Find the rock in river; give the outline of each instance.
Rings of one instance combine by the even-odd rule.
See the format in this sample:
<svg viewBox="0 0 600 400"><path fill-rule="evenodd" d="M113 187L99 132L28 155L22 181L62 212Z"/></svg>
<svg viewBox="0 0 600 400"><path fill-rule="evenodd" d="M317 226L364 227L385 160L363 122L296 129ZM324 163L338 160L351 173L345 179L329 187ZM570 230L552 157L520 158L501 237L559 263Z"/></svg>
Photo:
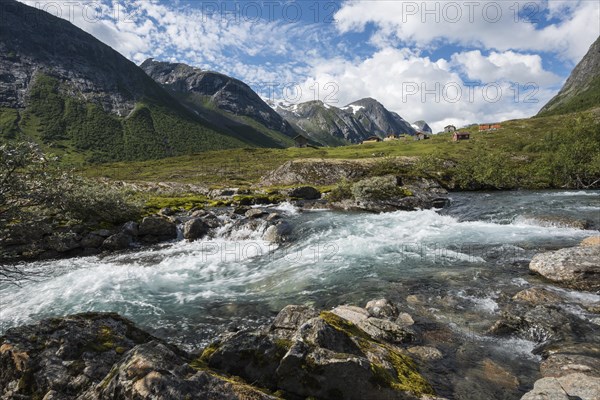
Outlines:
<svg viewBox="0 0 600 400"><path fill-rule="evenodd" d="M555 251L538 254L534 256L529 265L529 269L537 273L554 282L580 290L600 290L600 246L582 246L580 247L566 248Z"/></svg>

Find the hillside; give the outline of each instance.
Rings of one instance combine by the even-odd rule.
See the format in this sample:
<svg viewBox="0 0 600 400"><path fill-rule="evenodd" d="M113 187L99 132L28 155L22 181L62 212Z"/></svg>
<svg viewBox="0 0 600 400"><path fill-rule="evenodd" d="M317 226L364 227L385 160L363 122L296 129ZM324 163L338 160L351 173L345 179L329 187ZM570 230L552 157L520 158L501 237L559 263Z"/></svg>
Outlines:
<svg viewBox="0 0 600 400"><path fill-rule="evenodd" d="M15 1L3 1L3 19L0 31L0 74L3 78L0 87L0 134L3 140L23 139L34 140L69 162L88 162L153 159L201 151L254 145L251 140L246 140L242 135L224 131L191 113L134 64L108 46L66 21Z"/></svg>
<svg viewBox="0 0 600 400"><path fill-rule="evenodd" d="M542 116L549 115L556 115L586 110L600 106L600 36L592 45L588 52L575 68L558 94L545 105L540 111L538 115Z"/></svg>
<svg viewBox="0 0 600 400"><path fill-rule="evenodd" d="M212 122L223 129L231 129L235 131L245 131L244 137L258 144L273 147L285 147L293 144L292 138L298 135L290 124L286 121L268 105L246 83L217 72L201 70L182 63L159 62L149 58L139 66L152 78L195 113Z"/></svg>
<svg viewBox="0 0 600 400"><path fill-rule="evenodd" d="M431 163L439 179L446 179L450 176L459 175L467 188L468 181L472 179L501 183L508 188L531 188L569 186L577 187L576 177L565 175L568 169L573 169L590 184L600 177L600 112L593 114L576 114L507 121L502 124L502 129L494 132L479 133L477 127L466 128L471 134L471 140L462 142L452 142L450 134L433 135L430 140L418 141L396 141L327 148L247 149L231 149L156 161L111 164L84 170L85 175L125 181L172 182L220 187L241 187L255 185L268 173L288 161L303 159L333 159L378 161L381 165L378 173L390 172L387 165L389 161L399 157L415 157Z"/></svg>
<svg viewBox="0 0 600 400"><path fill-rule="evenodd" d="M380 103L376 100L371 98L365 98L349 104L342 109L352 113L354 117L362 125L364 129L372 135L378 136L382 138L389 134L396 134L394 135L405 134L414 135L416 132L414 128L397 113L389 111Z"/></svg>

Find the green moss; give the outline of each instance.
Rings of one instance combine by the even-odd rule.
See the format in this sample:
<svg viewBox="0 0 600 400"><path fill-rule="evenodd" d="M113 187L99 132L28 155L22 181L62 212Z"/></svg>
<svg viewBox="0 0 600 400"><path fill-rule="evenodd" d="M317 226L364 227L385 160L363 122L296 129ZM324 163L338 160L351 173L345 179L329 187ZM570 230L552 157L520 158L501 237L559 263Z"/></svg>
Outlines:
<svg viewBox="0 0 600 400"><path fill-rule="evenodd" d="M209 344L207 347L206 346L200 356L193 360L190 364L191 367L198 370L202 370L206 369L209 361L212 356L219 348L219 344L217 342Z"/></svg>
<svg viewBox="0 0 600 400"><path fill-rule="evenodd" d="M320 318L332 327L344 333L349 336L369 341L373 340L371 336L370 336L351 322L331 312L327 311L322 311L320 314Z"/></svg>

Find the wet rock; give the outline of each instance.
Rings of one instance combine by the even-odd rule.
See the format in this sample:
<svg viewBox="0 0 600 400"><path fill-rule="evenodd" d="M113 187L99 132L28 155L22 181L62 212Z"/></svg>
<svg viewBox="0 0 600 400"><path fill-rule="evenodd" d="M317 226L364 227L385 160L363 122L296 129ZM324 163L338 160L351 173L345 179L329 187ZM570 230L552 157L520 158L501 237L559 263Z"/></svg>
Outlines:
<svg viewBox="0 0 600 400"><path fill-rule="evenodd" d="M275 333L279 337L290 339L299 327L309 320L318 316L318 312L312 307L300 305L288 305L281 310L276 317L271 325L270 330Z"/></svg>
<svg viewBox="0 0 600 400"><path fill-rule="evenodd" d="M572 332L571 321L558 307L554 306L538 305L533 307L520 303L512 303L502 310L500 319L490 328L489 332L493 334L504 335L511 335L515 334L523 338L541 343L551 340L561 340L570 336Z"/></svg>
<svg viewBox="0 0 600 400"><path fill-rule="evenodd" d="M101 236L91 233L83 237L80 243L81 247L86 248L100 248L104 242L105 238Z"/></svg>
<svg viewBox="0 0 600 400"><path fill-rule="evenodd" d="M266 216L268 213L260 209L258 209L254 208L256 209L251 209L246 212L245 215L248 218L252 219L256 218L260 218Z"/></svg>
<svg viewBox="0 0 600 400"><path fill-rule="evenodd" d="M80 236L71 232L66 233L56 233L50 236L45 239L46 243L46 248L60 253L68 252L68 251L76 249L80 247Z"/></svg>
<svg viewBox="0 0 600 400"><path fill-rule="evenodd" d="M580 246L600 246L600 236L592 236L583 240L580 244Z"/></svg>
<svg viewBox="0 0 600 400"><path fill-rule="evenodd" d="M535 255L531 261L529 267L530 270L538 273L551 281L565 285L580 290L600 290L600 246L587 246L581 247L567 248L552 252L543 253Z"/></svg>
<svg viewBox="0 0 600 400"><path fill-rule="evenodd" d="M365 308L371 316L378 318L383 318L392 319L398 317L398 310L396 306L386 299L380 299L376 300L372 300L367 303Z"/></svg>
<svg viewBox="0 0 600 400"><path fill-rule="evenodd" d="M409 353L423 360L430 361L434 361L439 360L443 358L442 352L433 347L423 346L416 346L412 347L409 347L407 350Z"/></svg>
<svg viewBox="0 0 600 400"><path fill-rule="evenodd" d="M371 317L368 311L359 307L351 306L339 306L330 311L336 315L349 321L372 337L376 339L392 343L403 343L410 342L414 336L412 332L397 324L388 320Z"/></svg>
<svg viewBox="0 0 600 400"><path fill-rule="evenodd" d="M272 390L282 390L292 398L303 398L310 397L328 399L336 398L353 399L414 399L433 393L431 387L419 373L410 357L396 347L376 339L348 320L332 312L323 312L317 315L314 309L303 306L287 306L275 319L272 325L266 329L253 332L241 332L227 336L220 342L209 347L202 355L211 368L217 368L263 385ZM356 307L344 306L338 308L338 312L355 320L364 322L371 317L366 310ZM389 320L377 320L390 324Z"/></svg>
<svg viewBox="0 0 600 400"><path fill-rule="evenodd" d="M139 236L154 236L159 238L172 239L177 238L177 230L176 225L172 222L164 218L160 217L153 216L151 217L145 217L139 226Z"/></svg>
<svg viewBox="0 0 600 400"><path fill-rule="evenodd" d="M549 215L543 215L541 216L523 216L527 219L532 221L536 224L541 226L548 227L570 228L584 230L589 228L589 222L585 220L578 219L565 216Z"/></svg>
<svg viewBox="0 0 600 400"><path fill-rule="evenodd" d="M99 229L101 230L97 230L90 233L106 238L112 235L113 233L113 232L107 229Z"/></svg>
<svg viewBox="0 0 600 400"><path fill-rule="evenodd" d="M245 215L245 213L252 209L251 208L247 206L235 206L232 212L237 215Z"/></svg>
<svg viewBox="0 0 600 400"><path fill-rule="evenodd" d="M315 188L310 186L303 186L292 189L288 192L288 196L292 198L307 200L316 200L321 198L321 192Z"/></svg>
<svg viewBox="0 0 600 400"><path fill-rule="evenodd" d="M543 353L545 359L541 362L540 371L544 377L558 377L575 373L582 373L592 376L600 377L600 345L592 343L574 343L572 344L558 343L545 349Z"/></svg>
<svg viewBox="0 0 600 400"><path fill-rule="evenodd" d="M183 238L190 240L197 240L202 238L207 235L209 231L209 227L201 218L195 218L188 221L184 224L183 231Z"/></svg>
<svg viewBox="0 0 600 400"><path fill-rule="evenodd" d="M129 321L115 314L89 313L67 317L45 320L36 325L10 329L0 340L0 399L67 399L108 400L117 398L137 400L148 399L164 400L171 399L274 399L277 398L245 383L239 377L235 380L210 370L199 360L191 360L187 354L138 329Z"/></svg>
<svg viewBox="0 0 600 400"><path fill-rule="evenodd" d="M132 237L137 237L139 233L139 227L138 223L133 221L128 221L130 222L125 223L122 228L121 231L126 234Z"/></svg>
<svg viewBox="0 0 600 400"><path fill-rule="evenodd" d="M289 237L293 230L292 225L286 221L280 221L275 225L269 226L265 232L264 236L264 240L268 241L272 243L282 243L288 241Z"/></svg>
<svg viewBox="0 0 600 400"><path fill-rule="evenodd" d="M273 221L279 220L281 217L282 216L278 213L271 213L267 216L266 220L270 222Z"/></svg>
<svg viewBox="0 0 600 400"><path fill-rule="evenodd" d="M530 303L535 305L544 304L549 304L560 303L562 300L561 296L556 293L546 289L539 287L534 287L523 290L519 292L513 296L513 300L525 302Z"/></svg>
<svg viewBox="0 0 600 400"><path fill-rule="evenodd" d="M396 323L401 326L410 326L414 325L414 321L411 315L407 313L404 312L399 314L397 320L396 318Z"/></svg>
<svg viewBox="0 0 600 400"><path fill-rule="evenodd" d="M524 395L520 400L570 400L575 398L582 400L597 400L600 396L600 378L577 373L556 378L550 377L541 379L535 382L533 390Z"/></svg>
<svg viewBox="0 0 600 400"><path fill-rule="evenodd" d="M129 235L121 232L107 238L102 245L103 249L115 251L128 249L131 245L134 239Z"/></svg>
<svg viewBox="0 0 600 400"><path fill-rule="evenodd" d="M169 217L167 216L172 216L175 214L175 210L169 207L165 207L158 212L159 215Z"/></svg>

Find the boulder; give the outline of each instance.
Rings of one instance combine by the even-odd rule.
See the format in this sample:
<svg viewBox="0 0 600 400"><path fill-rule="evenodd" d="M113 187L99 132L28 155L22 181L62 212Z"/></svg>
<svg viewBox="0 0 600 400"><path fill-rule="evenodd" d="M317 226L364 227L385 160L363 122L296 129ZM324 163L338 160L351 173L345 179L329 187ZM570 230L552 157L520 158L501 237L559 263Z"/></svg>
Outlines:
<svg viewBox="0 0 600 400"><path fill-rule="evenodd" d="M183 231L183 238L190 240L197 240L202 238L207 235L209 231L209 227L201 218L195 218L188 221L184 224Z"/></svg>
<svg viewBox="0 0 600 400"><path fill-rule="evenodd" d="M205 350L202 356L208 366L236 375L272 390L281 390L292 398L306 398L310 397L328 399L338 398L351 399L414 399L433 394L432 388L420 374L411 358L400 349L372 336L350 321L332 312L317 313L314 309L304 306L288 306L281 311L269 327L257 331L239 332L225 337ZM366 321L371 317L366 310L350 306L336 308L338 313L357 321ZM377 320L390 325L389 320Z"/></svg>
<svg viewBox="0 0 600 400"><path fill-rule="evenodd" d="M244 215L248 218L251 219L260 218L265 216L269 214L263 210L256 208L248 210Z"/></svg>
<svg viewBox="0 0 600 400"><path fill-rule="evenodd" d="M73 232L62 233L58 232L50 236L45 238L46 244L46 248L57 252L62 253L82 247L80 243L81 237Z"/></svg>
<svg viewBox="0 0 600 400"><path fill-rule="evenodd" d="M524 395L520 400L568 400L576 398L582 400L596 400L600 398L600 378L586 375L580 373L576 373L557 378L549 377L536 381L532 390Z"/></svg>
<svg viewBox="0 0 600 400"><path fill-rule="evenodd" d="M592 376L600 377L600 345L592 343L577 343L567 344L559 342L545 349L543 353L544 360L541 362L540 371L543 377L559 377L575 373L582 373Z"/></svg>
<svg viewBox="0 0 600 400"><path fill-rule="evenodd" d="M396 306L386 299L370 300L366 305L366 309L372 317L381 318L385 318L392 319L398 317L398 310Z"/></svg>
<svg viewBox="0 0 600 400"><path fill-rule="evenodd" d="M177 237L177 230L176 225L172 222L164 218L156 216L149 217L145 217L139 226L139 236L153 236L161 238L169 239L173 239Z"/></svg>
<svg viewBox="0 0 600 400"><path fill-rule="evenodd" d="M536 272L551 281L580 290L600 290L600 246L586 246L582 247L565 248L555 251L538 254L534 256L529 265L530 270Z"/></svg>
<svg viewBox="0 0 600 400"><path fill-rule="evenodd" d="M133 241L132 237L122 232L120 232L109 237L105 240L102 246L102 249L115 251L128 249L131 245Z"/></svg>
<svg viewBox="0 0 600 400"><path fill-rule="evenodd" d="M317 189L313 187L309 186L303 186L292 189L288 192L288 196L292 198L298 199L309 200L316 200L321 198L321 192Z"/></svg>
<svg viewBox="0 0 600 400"><path fill-rule="evenodd" d="M83 399L92 400L129 399L135 400L150 399L160 400L183 399L217 399L236 400L249 399L264 400L277 398L258 388L248 385L239 378L234 379L207 368L200 359L193 360L184 352L138 329L129 321L115 314L107 313L89 313L46 320L34 325L10 329L0 339L0 399Z"/></svg>
<svg viewBox="0 0 600 400"><path fill-rule="evenodd" d="M137 237L139 233L139 227L138 223L133 221L128 221L130 222L125 223L122 228L121 231L126 234L132 237Z"/></svg>
<svg viewBox="0 0 600 400"><path fill-rule="evenodd" d="M293 230L292 225L286 221L279 221L277 224L269 226L265 232L263 239L272 243L282 243L288 241L289 237Z"/></svg>
<svg viewBox="0 0 600 400"><path fill-rule="evenodd" d="M83 237L80 243L82 248L100 248L104 242L105 238L101 236L94 234L95 233L90 233Z"/></svg>
<svg viewBox="0 0 600 400"><path fill-rule="evenodd" d="M562 297L556 293L541 287L533 287L521 291L514 295L512 299L516 301L526 302L532 304L536 305L545 304L554 304L562 302Z"/></svg>

